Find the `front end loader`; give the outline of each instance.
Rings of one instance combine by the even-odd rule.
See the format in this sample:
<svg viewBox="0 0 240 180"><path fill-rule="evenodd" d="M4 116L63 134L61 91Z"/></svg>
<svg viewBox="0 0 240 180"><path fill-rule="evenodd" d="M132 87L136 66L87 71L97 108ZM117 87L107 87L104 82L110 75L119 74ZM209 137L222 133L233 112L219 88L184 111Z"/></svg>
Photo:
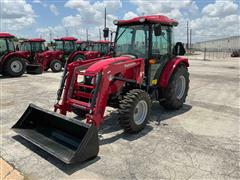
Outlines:
<svg viewBox="0 0 240 180"><path fill-rule="evenodd" d="M57 92L57 101L54 107L54 112L48 111L34 105L30 105L17 123L13 126L13 130L23 137L46 151L66 163L72 163L81 162L97 156L99 150L98 135L98 128L104 121L104 113L107 105L119 109L119 123L126 133L136 133L142 130L146 125L150 116L151 106L151 101L157 101L166 108L171 109L177 109L181 108L186 99L189 86L188 59L182 56L185 51L181 43L173 44L172 31L174 26L177 26L177 22L164 16L143 16L127 20L114 21L117 28L114 46L114 57L103 59L94 59L82 61L76 61L69 64L66 63L62 79L60 83L60 87ZM72 112L80 116L85 117L86 121L82 122L74 118L67 117L67 112Z"/></svg>

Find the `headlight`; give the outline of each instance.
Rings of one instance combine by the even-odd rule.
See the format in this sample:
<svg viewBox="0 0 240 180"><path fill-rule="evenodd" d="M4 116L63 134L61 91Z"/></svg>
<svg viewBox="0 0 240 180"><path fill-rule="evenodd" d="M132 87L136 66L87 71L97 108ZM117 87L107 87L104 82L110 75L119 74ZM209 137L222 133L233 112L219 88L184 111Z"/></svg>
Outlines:
<svg viewBox="0 0 240 180"><path fill-rule="evenodd" d="M116 25L118 24L118 20L114 20L113 22L115 26Z"/></svg>
<svg viewBox="0 0 240 180"><path fill-rule="evenodd" d="M145 20L145 18L141 18L140 17L139 22L143 23Z"/></svg>

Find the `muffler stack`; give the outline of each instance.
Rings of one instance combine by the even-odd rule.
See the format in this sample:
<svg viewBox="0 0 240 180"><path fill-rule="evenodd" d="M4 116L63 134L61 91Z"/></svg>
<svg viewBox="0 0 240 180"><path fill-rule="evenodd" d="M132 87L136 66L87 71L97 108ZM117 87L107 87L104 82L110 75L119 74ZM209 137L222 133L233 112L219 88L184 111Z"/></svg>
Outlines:
<svg viewBox="0 0 240 180"><path fill-rule="evenodd" d="M97 128L95 126L86 124L79 121L73 118L69 118L60 114L43 109L35 105L31 104L29 106L17 123L12 127L14 131L24 138L46 151L67 164L75 163L84 161L91 158L96 157L99 151L99 145Z"/></svg>

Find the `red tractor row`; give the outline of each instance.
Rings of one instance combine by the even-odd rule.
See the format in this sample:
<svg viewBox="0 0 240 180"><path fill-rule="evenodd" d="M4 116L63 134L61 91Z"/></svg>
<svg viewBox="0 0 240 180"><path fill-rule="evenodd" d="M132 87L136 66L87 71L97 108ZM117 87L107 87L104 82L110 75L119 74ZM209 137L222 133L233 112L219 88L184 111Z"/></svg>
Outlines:
<svg viewBox="0 0 240 180"><path fill-rule="evenodd" d="M16 51L13 41L14 36L8 33L0 33L0 73L11 76L15 77L20 76L25 72L33 74L40 74L44 71L48 70L50 67L53 72L57 72L61 71L67 59L69 63L78 60L82 60L91 59L107 55L108 50L104 53L98 51L98 49L94 50L78 50L76 40L78 39L71 37L66 37L58 39L55 39L55 50L53 51L47 50L44 44L45 40L40 38L31 39L24 41L21 43L19 51Z"/></svg>
<svg viewBox="0 0 240 180"><path fill-rule="evenodd" d="M187 96L189 86L188 59L182 56L185 52L182 43L173 44L173 27L178 25L177 21L168 18L164 16L144 16L126 20L113 21L117 26L115 41L114 55L112 58L98 59L100 58L83 61L76 61L69 64L65 70L60 84L60 88L57 92L57 102L54 106L54 113L31 104L19 120L13 127L14 131L44 150L66 163L80 162L97 156L99 149L98 134L97 129L104 121L104 113L107 105L118 109L119 113L118 121L120 125L126 132L133 133L141 131L146 125L150 117L151 107L152 101L157 101L166 108L171 109L179 109L183 104ZM87 119L85 123L73 118L69 118L66 116L68 112L73 112Z"/></svg>

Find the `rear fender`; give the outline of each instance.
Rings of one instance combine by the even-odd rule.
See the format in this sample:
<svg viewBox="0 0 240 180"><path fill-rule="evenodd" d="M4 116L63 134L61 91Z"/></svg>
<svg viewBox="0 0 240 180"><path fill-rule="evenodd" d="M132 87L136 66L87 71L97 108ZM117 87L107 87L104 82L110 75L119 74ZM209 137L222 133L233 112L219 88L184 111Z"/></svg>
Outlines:
<svg viewBox="0 0 240 180"><path fill-rule="evenodd" d="M160 85L160 87L165 88L167 87L169 80L173 73L176 68L181 64L186 65L184 66L189 67L189 63L187 58L179 56L180 57L175 57L166 64L160 77L159 83Z"/></svg>
<svg viewBox="0 0 240 180"><path fill-rule="evenodd" d="M0 65L2 65L11 58L13 57L17 57L23 59L26 63L27 64L30 62L26 59L30 56L30 53L26 52L11 52L9 53L3 57L1 63L0 61Z"/></svg>
<svg viewBox="0 0 240 180"><path fill-rule="evenodd" d="M84 57L84 53L80 51L76 51L72 53L71 53L68 58L68 63L74 62L73 61L73 59L78 55L83 55Z"/></svg>

